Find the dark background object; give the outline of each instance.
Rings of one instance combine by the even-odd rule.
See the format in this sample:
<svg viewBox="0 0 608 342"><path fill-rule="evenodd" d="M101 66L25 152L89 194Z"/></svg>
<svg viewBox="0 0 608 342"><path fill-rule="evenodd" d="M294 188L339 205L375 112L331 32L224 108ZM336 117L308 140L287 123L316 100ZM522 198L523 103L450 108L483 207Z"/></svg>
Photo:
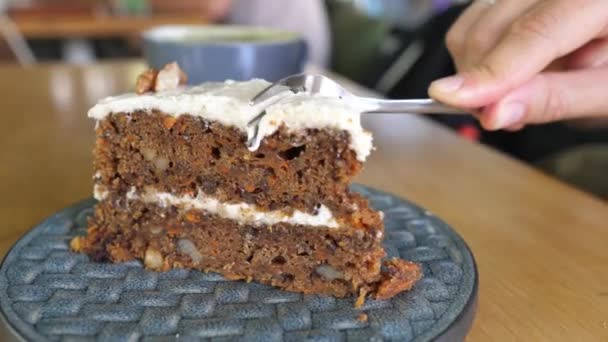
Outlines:
<svg viewBox="0 0 608 342"><path fill-rule="evenodd" d="M143 53L150 66L159 69L166 64L176 60L188 76L188 83L194 85L205 82L230 80L241 81L260 78L273 82L290 75L302 73L307 54L307 44L299 35L276 29L265 29L243 28L216 26L167 26L155 28L144 33ZM187 34L193 37L188 39L184 38Z"/></svg>

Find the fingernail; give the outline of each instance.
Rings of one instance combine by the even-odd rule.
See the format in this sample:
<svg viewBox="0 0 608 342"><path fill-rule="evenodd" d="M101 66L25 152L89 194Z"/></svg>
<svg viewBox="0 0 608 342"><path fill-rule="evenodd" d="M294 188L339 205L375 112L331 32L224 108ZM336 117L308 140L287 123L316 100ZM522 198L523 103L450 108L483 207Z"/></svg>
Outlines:
<svg viewBox="0 0 608 342"><path fill-rule="evenodd" d="M452 93L460 89L464 82L464 78L458 75L448 77L444 78L432 82L431 86L437 91L443 93Z"/></svg>
<svg viewBox="0 0 608 342"><path fill-rule="evenodd" d="M511 102L503 106L498 113L497 117L496 128L499 129L505 128L513 125L521 121L525 114L526 108L524 104L517 102Z"/></svg>

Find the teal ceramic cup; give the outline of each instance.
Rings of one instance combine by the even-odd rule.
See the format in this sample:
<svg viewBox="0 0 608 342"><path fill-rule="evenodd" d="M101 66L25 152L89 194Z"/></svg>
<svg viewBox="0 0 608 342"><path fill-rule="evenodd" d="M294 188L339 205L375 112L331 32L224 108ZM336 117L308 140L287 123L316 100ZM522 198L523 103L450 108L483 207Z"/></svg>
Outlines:
<svg viewBox="0 0 608 342"><path fill-rule="evenodd" d="M143 33L143 50L145 59L151 67L158 68L176 60L189 77L188 84L197 84L210 81L223 81L228 79L240 81L258 78L275 81L292 74L302 73L307 56L307 47L305 41L295 33L271 28L222 25L189 25L185 26L159 26Z"/></svg>

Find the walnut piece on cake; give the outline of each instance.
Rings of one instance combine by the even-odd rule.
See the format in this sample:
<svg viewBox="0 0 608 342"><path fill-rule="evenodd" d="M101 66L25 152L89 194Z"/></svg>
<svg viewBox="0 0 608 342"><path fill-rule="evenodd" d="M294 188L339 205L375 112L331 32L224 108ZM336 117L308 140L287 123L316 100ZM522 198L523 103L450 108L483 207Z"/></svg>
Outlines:
<svg viewBox="0 0 608 342"><path fill-rule="evenodd" d="M181 69L177 62L167 63L160 71L152 68L146 70L139 75L136 82L135 92L140 95L152 91L158 92L177 89L179 85L183 85L187 83L188 77L186 73Z"/></svg>
<svg viewBox="0 0 608 342"><path fill-rule="evenodd" d="M179 85L187 83L187 76L183 70L179 66L177 62L173 62L166 65L158 72L155 85L154 90L158 92L161 91L172 90L176 89Z"/></svg>
<svg viewBox="0 0 608 342"><path fill-rule="evenodd" d="M136 84L135 90L136 94L143 94L154 89L155 81L156 83L156 78L158 71L152 68L146 70L139 75L137 79Z"/></svg>

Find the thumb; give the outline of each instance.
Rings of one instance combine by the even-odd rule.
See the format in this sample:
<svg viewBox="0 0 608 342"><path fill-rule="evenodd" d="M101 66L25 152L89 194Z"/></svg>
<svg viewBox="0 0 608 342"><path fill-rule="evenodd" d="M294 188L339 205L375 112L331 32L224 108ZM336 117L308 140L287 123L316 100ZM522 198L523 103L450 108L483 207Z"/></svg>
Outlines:
<svg viewBox="0 0 608 342"><path fill-rule="evenodd" d="M498 100L511 90L519 86L543 70L553 61L577 49L601 33L605 28L608 17L608 8L604 1L588 0L573 1L569 0L541 1L525 15L515 21L494 49L475 67L460 74L433 82L429 89L430 95L441 101L458 107L475 108L486 106Z"/></svg>
<svg viewBox="0 0 608 342"><path fill-rule="evenodd" d="M606 84L608 77L608 68L601 69L589 69L564 73L543 73L536 76L530 81L510 92L499 101L486 107L478 117L483 127L490 130L518 127L532 123L542 123L586 116L608 116L608 100Z"/></svg>

